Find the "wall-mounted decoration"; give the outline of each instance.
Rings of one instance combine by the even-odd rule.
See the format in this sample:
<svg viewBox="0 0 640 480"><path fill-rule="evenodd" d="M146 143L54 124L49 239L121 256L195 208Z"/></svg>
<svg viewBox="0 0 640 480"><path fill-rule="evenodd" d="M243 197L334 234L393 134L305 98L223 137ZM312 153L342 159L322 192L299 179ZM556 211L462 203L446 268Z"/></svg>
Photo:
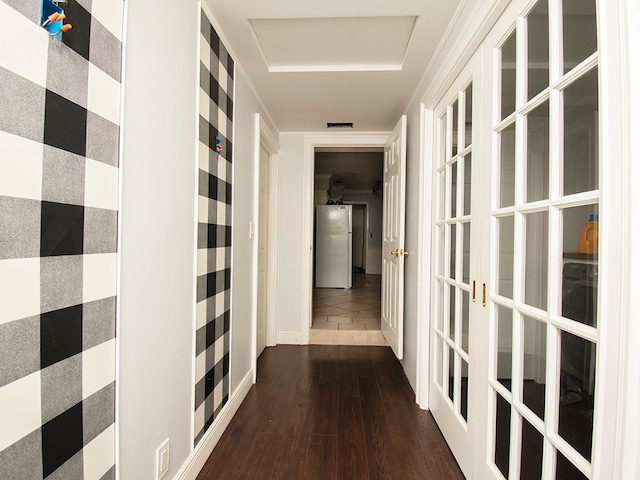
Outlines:
<svg viewBox="0 0 640 480"><path fill-rule="evenodd" d="M70 23L65 24L63 23L66 18L65 10L59 6L59 3L64 3L50 0L42 0L41 15L41 26L47 30L51 36L59 40L61 39L63 33L69 31L72 27Z"/></svg>

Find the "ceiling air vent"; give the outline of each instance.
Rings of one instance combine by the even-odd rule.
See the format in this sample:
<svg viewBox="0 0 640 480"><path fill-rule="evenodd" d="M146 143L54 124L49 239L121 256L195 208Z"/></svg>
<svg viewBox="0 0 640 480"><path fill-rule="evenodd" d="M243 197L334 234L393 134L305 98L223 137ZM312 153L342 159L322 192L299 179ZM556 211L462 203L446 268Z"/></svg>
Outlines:
<svg viewBox="0 0 640 480"><path fill-rule="evenodd" d="M327 128L353 128L353 122L327 122Z"/></svg>

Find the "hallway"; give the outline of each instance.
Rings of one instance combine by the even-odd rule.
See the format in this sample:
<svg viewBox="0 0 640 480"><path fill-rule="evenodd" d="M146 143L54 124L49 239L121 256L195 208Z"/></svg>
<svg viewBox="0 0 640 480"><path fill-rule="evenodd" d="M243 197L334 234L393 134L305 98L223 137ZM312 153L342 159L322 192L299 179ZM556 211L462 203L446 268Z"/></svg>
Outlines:
<svg viewBox="0 0 640 480"><path fill-rule="evenodd" d="M414 395L399 363L387 347L308 346L278 346L264 350L258 362L258 379L197 478L201 480L224 479L338 479L351 480L380 478L393 479L464 479L430 412L419 410L413 399Z"/></svg>

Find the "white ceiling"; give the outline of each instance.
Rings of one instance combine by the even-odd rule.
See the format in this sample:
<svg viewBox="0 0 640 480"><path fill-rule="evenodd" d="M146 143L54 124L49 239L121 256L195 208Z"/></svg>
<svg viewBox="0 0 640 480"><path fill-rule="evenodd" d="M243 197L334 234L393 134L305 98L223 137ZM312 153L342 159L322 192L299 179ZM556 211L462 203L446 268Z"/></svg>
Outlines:
<svg viewBox="0 0 640 480"><path fill-rule="evenodd" d="M432 57L446 32L461 0L397 0L393 2L377 0L204 0L232 53L251 83L280 131L324 131L328 122L353 122L355 131L390 131L410 102Z"/></svg>
<svg viewBox="0 0 640 480"><path fill-rule="evenodd" d="M357 17L286 19L251 19L250 23L266 63L270 72L372 71L401 70L416 20L415 16L401 16L399 17Z"/></svg>

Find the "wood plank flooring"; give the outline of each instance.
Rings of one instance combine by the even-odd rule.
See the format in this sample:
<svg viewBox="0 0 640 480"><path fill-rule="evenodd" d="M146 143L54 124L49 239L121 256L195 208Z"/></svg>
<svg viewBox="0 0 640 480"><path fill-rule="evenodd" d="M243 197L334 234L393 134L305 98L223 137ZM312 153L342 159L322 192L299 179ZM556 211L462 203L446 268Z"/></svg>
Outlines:
<svg viewBox="0 0 640 480"><path fill-rule="evenodd" d="M199 475L197 480L278 479L366 480L373 479L464 479L431 414L418 408L414 401L414 394L398 361L388 347L312 346L279 346L265 349L258 362L258 382L252 388Z"/></svg>

